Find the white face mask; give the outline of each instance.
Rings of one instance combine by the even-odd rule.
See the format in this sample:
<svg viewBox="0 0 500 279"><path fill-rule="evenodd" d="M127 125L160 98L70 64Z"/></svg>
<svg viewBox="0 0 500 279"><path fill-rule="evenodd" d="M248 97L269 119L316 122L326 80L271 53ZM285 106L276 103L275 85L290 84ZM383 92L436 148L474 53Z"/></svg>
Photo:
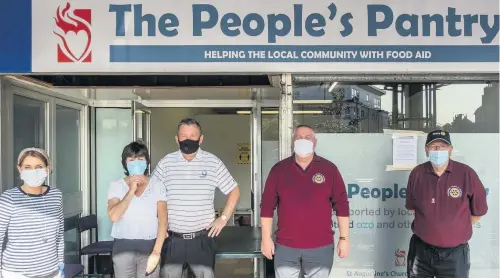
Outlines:
<svg viewBox="0 0 500 279"><path fill-rule="evenodd" d="M309 140L303 139L299 139L294 141L294 153L301 157L305 157L310 155L314 152L313 147L313 142Z"/></svg>
<svg viewBox="0 0 500 279"><path fill-rule="evenodd" d="M21 180L23 180L25 184L26 185L30 187L38 187L42 185L46 179L48 175L46 169L31 169L29 170L23 170L20 175Z"/></svg>

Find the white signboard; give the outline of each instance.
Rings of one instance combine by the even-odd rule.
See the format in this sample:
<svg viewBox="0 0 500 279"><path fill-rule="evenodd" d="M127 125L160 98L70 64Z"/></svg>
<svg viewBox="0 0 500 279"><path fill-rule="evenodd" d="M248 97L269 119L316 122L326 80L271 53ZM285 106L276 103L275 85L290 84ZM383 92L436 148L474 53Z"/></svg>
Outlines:
<svg viewBox="0 0 500 279"><path fill-rule="evenodd" d="M318 143L317 152L337 165L345 181L350 202L351 216L351 230L350 235L351 253L347 259L339 259L336 255L331 277L406 277L406 263L410 238L412 234L410 227L413 217L405 207L406 189L409 171L386 171L384 167L392 162L392 135L374 134L317 134ZM498 134L451 134L454 145L454 159L469 165L477 172L488 193L487 199L489 208L488 214L474 225L473 236L469 243L471 248L471 277L499 277L499 194L499 161ZM426 162L424 147L425 137L418 137L418 163ZM336 228L336 217L333 224Z"/></svg>
<svg viewBox="0 0 500 279"><path fill-rule="evenodd" d="M392 162L394 166L412 166L414 167L417 163L417 155L418 149L417 151L418 136L401 136L397 135L393 135L393 158Z"/></svg>
<svg viewBox="0 0 500 279"><path fill-rule="evenodd" d="M32 2L32 72L79 73L154 73L231 72L260 73L287 72L302 73L339 72L397 72L401 73L456 72L498 72L499 58L499 29L498 12L499 4L497 0L483 0L472 4L468 0L446 1L417 0L401 1L356 1L346 0L332 1L320 0L316 1L216 0L212 1L136 0L125 1L117 0L46 0Z"/></svg>

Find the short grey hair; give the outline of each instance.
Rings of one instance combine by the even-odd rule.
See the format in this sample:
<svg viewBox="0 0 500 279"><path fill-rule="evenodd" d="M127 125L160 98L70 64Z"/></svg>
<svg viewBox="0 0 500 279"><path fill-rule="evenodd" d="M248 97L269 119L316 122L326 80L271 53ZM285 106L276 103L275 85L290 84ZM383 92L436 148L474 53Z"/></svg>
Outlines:
<svg viewBox="0 0 500 279"><path fill-rule="evenodd" d="M308 125L302 124L297 126L294 129L293 135L291 136L295 137L295 133L297 129L302 128L307 128L312 130L313 131L313 135L315 138L315 133L316 133L314 128Z"/></svg>
<svg viewBox="0 0 500 279"><path fill-rule="evenodd" d="M178 125L178 132L182 125L193 126L193 125L197 127L199 129L200 137L202 134L202 130L201 126L198 121L195 120L191 118L185 118L181 120Z"/></svg>

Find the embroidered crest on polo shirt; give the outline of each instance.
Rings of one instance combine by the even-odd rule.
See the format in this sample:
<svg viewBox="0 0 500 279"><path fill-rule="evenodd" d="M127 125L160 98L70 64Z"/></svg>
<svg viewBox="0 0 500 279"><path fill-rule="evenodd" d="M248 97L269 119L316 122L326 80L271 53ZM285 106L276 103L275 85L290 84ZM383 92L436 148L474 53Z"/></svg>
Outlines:
<svg viewBox="0 0 500 279"><path fill-rule="evenodd" d="M458 198L462 196L462 190L457 186L450 186L448 190L448 196L454 198Z"/></svg>
<svg viewBox="0 0 500 279"><path fill-rule="evenodd" d="M324 175L320 173L316 173L313 177L313 182L317 184L321 184L325 182L325 179Z"/></svg>
<svg viewBox="0 0 500 279"><path fill-rule="evenodd" d="M200 178L205 178L207 176L207 172L206 171L202 171L200 174Z"/></svg>

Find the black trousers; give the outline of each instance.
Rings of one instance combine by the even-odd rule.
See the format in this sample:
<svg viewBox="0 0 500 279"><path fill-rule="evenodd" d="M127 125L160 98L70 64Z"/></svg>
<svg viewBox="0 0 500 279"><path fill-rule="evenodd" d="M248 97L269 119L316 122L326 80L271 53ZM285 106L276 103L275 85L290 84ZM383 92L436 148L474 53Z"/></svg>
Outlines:
<svg viewBox="0 0 500 279"><path fill-rule="evenodd" d="M214 278L215 254L216 246L214 238L209 237L208 234L204 234L193 239L185 239L171 235L166 239L162 249L161 267L160 272L160 277L165 278L180 278L186 276L186 267L198 278Z"/></svg>
<svg viewBox="0 0 500 279"><path fill-rule="evenodd" d="M407 262L407 266L408 278L469 278L470 262L470 251L469 246L467 243L451 248L442 248L430 245L421 240L418 236L414 235L411 237Z"/></svg>

